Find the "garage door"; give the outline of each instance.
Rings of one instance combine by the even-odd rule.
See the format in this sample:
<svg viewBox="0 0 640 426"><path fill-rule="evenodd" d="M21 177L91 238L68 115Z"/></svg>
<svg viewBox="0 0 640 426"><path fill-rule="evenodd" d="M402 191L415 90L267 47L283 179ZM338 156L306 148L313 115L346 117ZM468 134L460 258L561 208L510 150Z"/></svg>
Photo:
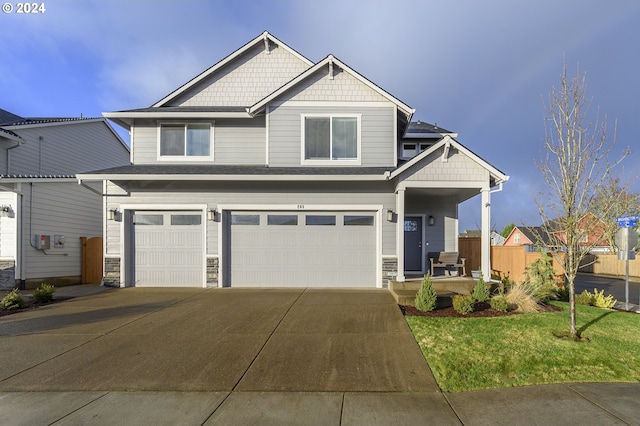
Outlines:
<svg viewBox="0 0 640 426"><path fill-rule="evenodd" d="M227 281L233 286L274 287L376 287L376 229L375 212L231 212L230 217L230 273Z"/></svg>
<svg viewBox="0 0 640 426"><path fill-rule="evenodd" d="M202 213L195 211L136 211L133 216L134 248L134 263L133 270L135 286L143 287L204 287L204 245Z"/></svg>

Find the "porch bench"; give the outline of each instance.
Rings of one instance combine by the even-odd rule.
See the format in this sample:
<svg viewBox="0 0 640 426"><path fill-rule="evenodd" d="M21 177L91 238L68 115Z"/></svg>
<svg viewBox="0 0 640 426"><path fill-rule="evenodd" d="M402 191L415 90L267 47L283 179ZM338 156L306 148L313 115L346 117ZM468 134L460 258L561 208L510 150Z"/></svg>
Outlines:
<svg viewBox="0 0 640 426"><path fill-rule="evenodd" d="M460 258L458 252L430 252L429 255L431 274L434 277L434 268L443 268L451 274L450 268L454 268L458 269L459 274L459 268L462 268L462 275L458 276L466 276L465 258Z"/></svg>

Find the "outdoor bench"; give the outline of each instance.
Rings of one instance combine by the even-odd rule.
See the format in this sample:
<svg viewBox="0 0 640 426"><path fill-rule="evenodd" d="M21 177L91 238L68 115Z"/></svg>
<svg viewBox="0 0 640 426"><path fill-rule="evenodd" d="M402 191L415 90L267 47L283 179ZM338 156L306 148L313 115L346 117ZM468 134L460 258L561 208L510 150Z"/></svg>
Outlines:
<svg viewBox="0 0 640 426"><path fill-rule="evenodd" d="M451 274L451 269L453 268L457 269L462 268L462 275L460 275L458 269L458 276L466 276L465 258L460 258L458 252L443 252L436 253L429 253L430 264L431 268L431 274L433 277L435 268L443 268Z"/></svg>

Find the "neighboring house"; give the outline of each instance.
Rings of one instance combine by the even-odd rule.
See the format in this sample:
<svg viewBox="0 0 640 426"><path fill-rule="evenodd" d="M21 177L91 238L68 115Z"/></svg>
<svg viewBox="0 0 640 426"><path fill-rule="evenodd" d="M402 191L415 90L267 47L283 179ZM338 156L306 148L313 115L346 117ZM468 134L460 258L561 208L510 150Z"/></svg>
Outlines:
<svg viewBox="0 0 640 426"><path fill-rule="evenodd" d="M79 283L81 274L81 237L102 236L102 221L103 201L101 195L79 185L75 176L78 172L129 163L129 149L104 118L24 118L0 109L0 288L33 287L44 281L57 285Z"/></svg>
<svg viewBox="0 0 640 426"><path fill-rule="evenodd" d="M537 247L542 246L549 248L550 244L547 235L542 227L535 227L515 226L507 237L502 245L505 246L526 246L526 252L535 252Z"/></svg>
<svg viewBox="0 0 640 426"><path fill-rule="evenodd" d="M564 232L560 230L561 227L557 221L549 221L542 226L536 227L530 227L518 226L514 227L503 245L508 246L526 246L529 252L536 251L537 247L542 247L546 250L557 250L565 240ZM578 244L580 246L588 249L592 252L610 252L611 248L604 236L606 228L605 224L592 213L588 213L579 221L578 230L582 230L582 235ZM550 238L549 233L545 230L558 228L557 231L552 232L553 238Z"/></svg>
<svg viewBox="0 0 640 426"><path fill-rule="evenodd" d="M149 107L103 114L132 133L132 165L100 170L77 176L82 185L102 190L106 200L105 284L116 286L275 287L383 287L389 279L405 280L406 273L425 273L428 251L458 251L458 204L481 193L485 272L489 270L490 190L509 178L458 142L454 133L426 123L412 121L414 110L330 54L315 64L266 32Z"/></svg>
<svg viewBox="0 0 640 426"><path fill-rule="evenodd" d="M503 245L506 239L496 231L492 230L490 234L491 245L496 246ZM482 230L467 230L464 232L460 233L459 238L481 238Z"/></svg>

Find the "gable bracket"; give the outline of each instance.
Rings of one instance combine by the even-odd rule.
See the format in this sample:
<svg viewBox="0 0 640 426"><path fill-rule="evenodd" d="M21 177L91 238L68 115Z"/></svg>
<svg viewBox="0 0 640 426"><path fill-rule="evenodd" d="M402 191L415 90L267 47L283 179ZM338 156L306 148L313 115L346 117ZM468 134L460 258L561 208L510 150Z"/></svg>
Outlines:
<svg viewBox="0 0 640 426"><path fill-rule="evenodd" d="M441 160L443 162L448 162L448 156L450 148L451 145L449 140L447 140L444 146L444 149L443 154Z"/></svg>
<svg viewBox="0 0 640 426"><path fill-rule="evenodd" d="M329 77L330 80L333 80L334 78L333 65L334 67L334 59L332 55L329 55L328 61Z"/></svg>
<svg viewBox="0 0 640 426"><path fill-rule="evenodd" d="M263 36L264 43L265 47L265 52L268 56L270 54L269 41L268 36L269 35L265 32Z"/></svg>

